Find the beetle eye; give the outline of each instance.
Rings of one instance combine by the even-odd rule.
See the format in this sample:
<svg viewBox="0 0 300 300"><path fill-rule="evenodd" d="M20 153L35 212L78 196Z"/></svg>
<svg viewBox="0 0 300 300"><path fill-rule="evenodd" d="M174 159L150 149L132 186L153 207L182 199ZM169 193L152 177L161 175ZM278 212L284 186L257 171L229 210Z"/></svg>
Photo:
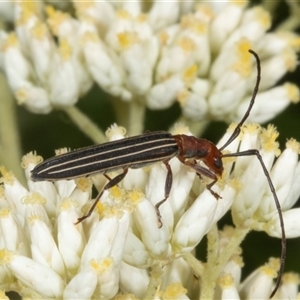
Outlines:
<svg viewBox="0 0 300 300"><path fill-rule="evenodd" d="M215 158L214 165L217 169L221 169L223 165L222 162L221 158L220 157L216 157L218 158Z"/></svg>

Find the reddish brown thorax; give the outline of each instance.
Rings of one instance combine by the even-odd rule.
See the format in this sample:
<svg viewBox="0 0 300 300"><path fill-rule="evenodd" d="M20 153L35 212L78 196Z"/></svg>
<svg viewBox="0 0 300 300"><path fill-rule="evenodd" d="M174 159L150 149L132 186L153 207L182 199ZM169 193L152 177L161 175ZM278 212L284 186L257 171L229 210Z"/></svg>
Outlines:
<svg viewBox="0 0 300 300"><path fill-rule="evenodd" d="M173 136L177 143L179 148L179 152L178 157L181 161L187 159L191 158L203 161L210 170L216 175L221 176L223 171L222 154L220 150L213 143L208 140L204 139L199 139L193 136L181 135L175 135Z"/></svg>

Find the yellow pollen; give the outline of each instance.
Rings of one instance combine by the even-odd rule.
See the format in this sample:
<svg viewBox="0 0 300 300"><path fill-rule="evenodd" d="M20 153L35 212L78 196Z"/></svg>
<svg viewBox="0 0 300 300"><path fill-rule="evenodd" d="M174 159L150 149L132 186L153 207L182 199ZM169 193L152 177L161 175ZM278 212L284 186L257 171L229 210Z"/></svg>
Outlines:
<svg viewBox="0 0 300 300"><path fill-rule="evenodd" d="M93 184L91 179L89 178L77 178L79 179L75 179L75 183L78 189L82 191L83 192L87 192L91 190Z"/></svg>
<svg viewBox="0 0 300 300"><path fill-rule="evenodd" d="M165 300L170 300L177 299L184 295L186 295L187 291L188 290L184 288L181 283L171 283L166 289L164 293L163 291L162 298Z"/></svg>
<svg viewBox="0 0 300 300"><path fill-rule="evenodd" d="M45 24L40 22L41 21L37 21L33 28L32 27L31 32L33 36L34 37L39 40L41 40L46 37L47 33L48 33L47 28Z"/></svg>
<svg viewBox="0 0 300 300"><path fill-rule="evenodd" d="M191 38L187 37L184 37L182 38L177 42L178 46L182 48L185 52L189 53L194 50L195 50L196 46L194 42Z"/></svg>
<svg viewBox="0 0 300 300"><path fill-rule="evenodd" d="M71 19L71 16L68 14L58 10L55 10L53 6L48 5L47 7L46 5L46 12L48 16L49 17L47 21L54 35L58 36L59 34L59 30L62 23L66 21Z"/></svg>
<svg viewBox="0 0 300 300"><path fill-rule="evenodd" d="M197 76L197 67L196 65L192 65L186 69L185 70L182 75L182 78L186 85L191 85L195 80Z"/></svg>
<svg viewBox="0 0 300 300"><path fill-rule="evenodd" d="M247 50L251 49L251 45L250 41L245 38L242 38L236 43L235 48L235 53L237 58L235 63L234 63L232 67L234 71L238 72L241 76L245 78L249 77L252 73L252 55Z"/></svg>
<svg viewBox="0 0 300 300"><path fill-rule="evenodd" d="M41 215L37 214L33 214L29 217L28 218L29 225L32 225L30 226L35 225L33 224L37 221L43 221L43 217Z"/></svg>
<svg viewBox="0 0 300 300"><path fill-rule="evenodd" d="M0 173L2 174L2 178L0 178L0 183L4 183L9 185L13 185L15 178L14 174L10 171L7 171L5 167L0 165Z"/></svg>
<svg viewBox="0 0 300 300"><path fill-rule="evenodd" d="M272 268L277 272L280 268L280 259L272 257L270 257L268 263L266 265L270 267L271 268Z"/></svg>
<svg viewBox="0 0 300 300"><path fill-rule="evenodd" d="M38 11L35 6L34 7L34 1L29 1L27 2L28 4L26 5L24 5L26 2L24 1L22 5L21 4L22 8L20 15L20 17L17 21L16 19L16 25L19 26L26 24L31 18L36 16ZM30 2L33 4L33 5L30 5Z"/></svg>
<svg viewBox="0 0 300 300"><path fill-rule="evenodd" d="M13 252L10 251L5 249L5 248L1 249L0 250L0 264L7 264L11 262L14 256Z"/></svg>
<svg viewBox="0 0 300 300"><path fill-rule="evenodd" d="M132 190L127 193L128 201L134 205L137 204L144 199L145 195L144 194L141 190L137 189L134 189Z"/></svg>
<svg viewBox="0 0 300 300"><path fill-rule="evenodd" d="M121 136L125 137L126 133L126 129L123 127L116 125L118 124L113 124L106 130L105 135L107 136L108 140L114 140L113 136Z"/></svg>
<svg viewBox="0 0 300 300"><path fill-rule="evenodd" d="M124 198L126 193L125 190L117 186L112 187L109 191L110 193L110 197L114 199L115 200L122 201Z"/></svg>
<svg viewBox="0 0 300 300"><path fill-rule="evenodd" d="M37 192L33 192L27 196L23 197L22 199L22 203L26 205L28 204L35 205L33 204L38 204L42 205L46 204L47 200L43 197Z"/></svg>
<svg viewBox="0 0 300 300"><path fill-rule="evenodd" d="M286 69L291 72L295 71L295 70L298 65L297 55L295 51L289 48L285 50L284 50L281 55L282 55L284 60Z"/></svg>
<svg viewBox="0 0 300 300"><path fill-rule="evenodd" d="M97 210L101 218L115 218L120 219L123 217L124 213L122 207L122 205L116 205L118 204L112 205L105 203L101 205L98 201L97 208Z"/></svg>
<svg viewBox="0 0 300 300"><path fill-rule="evenodd" d="M292 138L290 139L286 142L286 147L293 150L293 151L298 153L299 155L300 153L300 143L296 140Z"/></svg>
<svg viewBox="0 0 300 300"><path fill-rule="evenodd" d="M104 216L104 212L106 208L106 204L103 204L103 203L99 201L96 206L97 213L102 217Z"/></svg>
<svg viewBox="0 0 300 300"><path fill-rule="evenodd" d="M95 260L94 259L90 261L90 266L99 274L103 274L108 271L113 267L114 259L111 257L105 257L107 258L103 259L99 262L98 262Z"/></svg>
<svg viewBox="0 0 300 300"><path fill-rule="evenodd" d="M69 210L73 207L78 207L78 202L70 199L71 198L66 198L62 200L59 206L59 210L60 212L64 211L68 211Z"/></svg>
<svg viewBox="0 0 300 300"><path fill-rule="evenodd" d="M298 103L300 99L300 91L297 85L290 83L285 83L284 86L287 91L288 98L289 98L292 103Z"/></svg>
<svg viewBox="0 0 300 300"><path fill-rule="evenodd" d="M38 13L39 11L40 6L38 2L32 1L19 1L18 6L19 4L24 11L25 9L31 11L35 13Z"/></svg>
<svg viewBox="0 0 300 300"><path fill-rule="evenodd" d="M130 13L128 11L124 10L120 10L116 12L116 16L122 19L130 19L132 17Z"/></svg>
<svg viewBox="0 0 300 300"><path fill-rule="evenodd" d="M221 275L218 279L217 281L219 286L223 289L230 288L234 286L234 279L232 275L228 273Z"/></svg>
<svg viewBox="0 0 300 300"><path fill-rule="evenodd" d="M251 124L247 124L242 127L242 132L245 134L259 134L259 133L261 130L261 126L259 124L255 123L249 123Z"/></svg>
<svg viewBox="0 0 300 300"><path fill-rule="evenodd" d="M267 128L268 129L262 128L262 130L260 136L261 144L264 150L268 152L272 152L277 156L279 156L281 152L279 148L279 143L275 140L278 138L279 134L279 133L274 125L269 124Z"/></svg>
<svg viewBox="0 0 300 300"><path fill-rule="evenodd" d="M277 276L277 271L272 268L272 266L266 265L261 267L260 268L261 273L271 278L276 278Z"/></svg>
<svg viewBox="0 0 300 300"><path fill-rule="evenodd" d="M64 61L68 61L70 58L72 54L72 49L70 45L66 39L64 38L60 40L59 47L59 51L60 55Z"/></svg>
<svg viewBox="0 0 300 300"><path fill-rule="evenodd" d="M10 215L12 210L11 209L10 207L3 207L5 208L1 208L0 211L0 218L6 218Z"/></svg>
<svg viewBox="0 0 300 300"><path fill-rule="evenodd" d="M7 50L12 47L14 47L19 46L19 42L17 37L15 33L13 32L9 34L1 46L1 51L5 52Z"/></svg>
<svg viewBox="0 0 300 300"><path fill-rule="evenodd" d="M264 29L267 30L270 28L271 24L271 18L269 12L261 7L262 6L258 6L254 8L253 9L254 14L255 12L255 17L257 21L261 24Z"/></svg>
<svg viewBox="0 0 300 300"><path fill-rule="evenodd" d="M43 160L44 159L40 156L36 155L36 152L30 152L22 157L22 160L21 165L23 169L25 169L27 168L29 164L34 164L36 165L42 162Z"/></svg>
<svg viewBox="0 0 300 300"><path fill-rule="evenodd" d="M125 32L117 34L117 35L119 42L120 46L124 49L127 49L134 45L134 44L138 42L138 37L136 33L134 32Z"/></svg>

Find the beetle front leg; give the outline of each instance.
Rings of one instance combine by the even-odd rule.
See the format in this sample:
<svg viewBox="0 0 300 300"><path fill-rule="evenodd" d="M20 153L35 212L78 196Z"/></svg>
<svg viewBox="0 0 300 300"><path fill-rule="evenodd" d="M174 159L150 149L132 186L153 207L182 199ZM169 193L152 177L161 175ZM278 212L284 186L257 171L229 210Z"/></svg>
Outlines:
<svg viewBox="0 0 300 300"><path fill-rule="evenodd" d="M158 227L161 228L163 224L161 220L161 218L162 218L160 213L159 208L169 197L170 191L172 186L173 178L172 171L168 161L164 161L163 163L164 163L167 169L167 174L165 184L165 192L164 199L158 202L155 206L156 213L157 215Z"/></svg>
<svg viewBox="0 0 300 300"><path fill-rule="evenodd" d="M181 162L186 165L192 168L196 173L200 180L204 179L201 177L203 176L207 177L213 180L211 183L207 184L206 183L206 187L210 192L217 200L222 198L219 194L213 191L212 188L217 181L218 181L218 177L210 170L199 165L194 162L193 163L188 161L184 158L180 157L178 157Z"/></svg>

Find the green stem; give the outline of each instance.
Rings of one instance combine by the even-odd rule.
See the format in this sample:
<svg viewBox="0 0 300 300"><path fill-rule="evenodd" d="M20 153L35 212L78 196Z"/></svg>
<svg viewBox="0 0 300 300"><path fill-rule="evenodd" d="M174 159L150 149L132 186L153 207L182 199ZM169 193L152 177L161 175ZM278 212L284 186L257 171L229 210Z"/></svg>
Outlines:
<svg viewBox="0 0 300 300"><path fill-rule="evenodd" d="M138 135L143 133L144 125L145 109L145 105L141 102L139 100L135 100L130 104L129 117L128 134L131 136Z"/></svg>
<svg viewBox="0 0 300 300"><path fill-rule="evenodd" d="M161 281L162 271L162 267L159 265L157 265L153 267L150 275L150 281L148 285L147 292L143 299L147 300L150 299L154 299L156 298L156 294L160 287Z"/></svg>
<svg viewBox="0 0 300 300"><path fill-rule="evenodd" d="M117 121L118 125L124 126L127 130L127 134L130 136L138 135L143 133L144 129L145 106L140 99L135 99L129 102L125 102L118 99L112 99L112 103L113 103Z"/></svg>
<svg viewBox="0 0 300 300"><path fill-rule="evenodd" d="M18 128L16 114L16 109L15 102L10 91L5 78L4 75L0 74L0 88L1 92L0 107L0 161L8 170L12 170L17 178L23 184L27 183L24 174L24 173L21 167L21 148Z"/></svg>
<svg viewBox="0 0 300 300"><path fill-rule="evenodd" d="M196 258L193 254L189 253L185 253L181 255L184 259L192 269L193 270L193 274L198 278L201 278L203 274L204 268L203 263Z"/></svg>
<svg viewBox="0 0 300 300"><path fill-rule="evenodd" d="M225 248L218 252L217 258L215 251L208 251L207 265L204 271L202 278L201 292L200 299L214 299L214 295L216 282L221 272L230 258L236 251L245 237L249 233L249 229L235 228L234 233L230 241ZM213 232L207 235L208 238L209 249L216 243L216 239L215 234L216 228L212 228ZM212 239L211 242L209 239Z"/></svg>
<svg viewBox="0 0 300 300"><path fill-rule="evenodd" d="M93 142L97 144L105 142L106 140L105 134L99 129L97 125L93 122L84 114L77 108L74 106L69 106L71 107L64 108L64 110L68 115L72 121L76 124L78 128L90 138Z"/></svg>

